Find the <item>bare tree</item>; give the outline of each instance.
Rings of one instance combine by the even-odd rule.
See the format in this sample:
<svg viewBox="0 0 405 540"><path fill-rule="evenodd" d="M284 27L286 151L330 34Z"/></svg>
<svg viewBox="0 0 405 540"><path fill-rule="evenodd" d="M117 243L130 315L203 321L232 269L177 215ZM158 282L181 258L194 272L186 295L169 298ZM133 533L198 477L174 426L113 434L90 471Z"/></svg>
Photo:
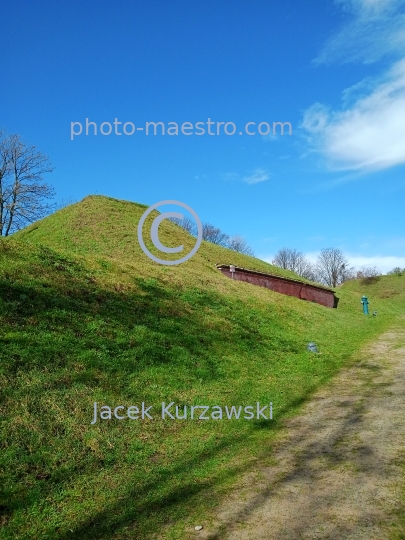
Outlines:
<svg viewBox="0 0 405 540"><path fill-rule="evenodd" d="M316 265L318 280L331 287L335 287L350 279L353 277L353 269L348 266L349 264L342 251L336 248L324 248L318 257Z"/></svg>
<svg viewBox="0 0 405 540"><path fill-rule="evenodd" d="M246 241L242 236L238 235L233 235L235 236L230 237L228 243L228 248L237 252L243 253L243 254L251 256L254 256L254 253L252 249L247 243Z"/></svg>
<svg viewBox="0 0 405 540"><path fill-rule="evenodd" d="M0 133L0 236L6 236L22 228L28 224L45 216L52 210L53 206L43 201L54 196L54 189L43 182L43 174L53 171L46 156L36 150L35 146L26 146L18 135L12 135L2 138L4 133Z"/></svg>
<svg viewBox="0 0 405 540"><path fill-rule="evenodd" d="M304 258L303 254L296 249L293 249L284 247L279 250L276 254L274 260L271 262L275 265L281 268L292 271L298 273L297 270L302 266L302 262Z"/></svg>
<svg viewBox="0 0 405 540"><path fill-rule="evenodd" d="M295 249L283 247L276 254L272 264L284 269L289 270L304 278L316 281L316 273L315 269L309 260L305 258L302 252Z"/></svg>
<svg viewBox="0 0 405 540"><path fill-rule="evenodd" d="M388 275L395 275L402 276L403 273L405 273L405 268L403 269L402 269L399 267L394 267L390 272L389 270Z"/></svg>
<svg viewBox="0 0 405 540"><path fill-rule="evenodd" d="M286 247L279 249L279 250L276 254L274 260L273 258L272 264L281 268L284 269L290 270L290 252L293 251L289 248L285 248Z"/></svg>
<svg viewBox="0 0 405 540"><path fill-rule="evenodd" d="M377 268L378 267L370 267L364 266L360 268L360 269L357 273L356 277L359 278L373 278L381 275L381 274Z"/></svg>
<svg viewBox="0 0 405 540"><path fill-rule="evenodd" d="M369 267L363 266L357 273L356 277L358 278L362 278L362 283L365 284L369 284L377 282L381 277L381 272L376 268L378 267Z"/></svg>
<svg viewBox="0 0 405 540"><path fill-rule="evenodd" d="M254 256L254 253L252 249L247 243L243 237L239 235L235 235L231 237L210 223L204 222L202 225L203 240L216 244L247 255ZM169 218L170 221L181 227L193 236L197 236L198 231L194 220L186 216L182 219L176 218Z"/></svg>
<svg viewBox="0 0 405 540"><path fill-rule="evenodd" d="M203 234L203 239L223 247L228 247L229 240L229 236L225 233L224 233L218 228L211 224L205 222L202 224Z"/></svg>
<svg viewBox="0 0 405 540"><path fill-rule="evenodd" d="M198 231L197 228L196 224L193 219L187 216L186 216L182 219L173 217L169 218L168 219L177 225L181 227L193 236L197 236Z"/></svg>
<svg viewBox="0 0 405 540"><path fill-rule="evenodd" d="M296 273L300 276L304 278L308 279L312 281L318 281L316 270L314 266L309 260L304 257L303 258L298 266Z"/></svg>

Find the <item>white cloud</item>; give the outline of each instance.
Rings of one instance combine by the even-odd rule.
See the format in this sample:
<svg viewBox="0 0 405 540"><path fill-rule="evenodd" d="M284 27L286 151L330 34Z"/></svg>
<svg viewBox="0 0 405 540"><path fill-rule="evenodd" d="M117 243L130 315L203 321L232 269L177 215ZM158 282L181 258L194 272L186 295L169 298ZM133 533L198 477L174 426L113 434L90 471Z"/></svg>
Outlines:
<svg viewBox="0 0 405 540"><path fill-rule="evenodd" d="M248 184L254 184L266 181L270 178L270 173L268 173L265 169L259 168L249 175L244 177L243 181L247 183Z"/></svg>
<svg viewBox="0 0 405 540"><path fill-rule="evenodd" d="M405 58L395 64L384 77L376 83L373 90L367 95L358 99L351 107L341 111L332 111L323 105L316 103L305 112L301 126L308 134L308 140L311 146L325 157L329 166L334 169L363 171L385 169L405 162Z"/></svg>
<svg viewBox="0 0 405 540"><path fill-rule="evenodd" d="M359 61L366 63L376 62L386 55L398 54L402 57L405 44L405 15L403 8L405 4L405 0L337 0L336 3L341 4L345 11L349 12L350 19L337 34L329 40L314 62L318 64L339 60L345 63Z"/></svg>
<svg viewBox="0 0 405 540"><path fill-rule="evenodd" d="M324 157L329 168L336 170L342 170L362 172L385 169L405 163L405 63L405 0L335 0L348 14L349 20L337 34L331 38L315 61L319 64L334 61L348 62L359 61L366 63L375 62L385 56L391 56L392 67L378 78L373 79L368 77L343 91L342 109L334 111L317 102L306 110L300 127L306 131L310 148Z"/></svg>

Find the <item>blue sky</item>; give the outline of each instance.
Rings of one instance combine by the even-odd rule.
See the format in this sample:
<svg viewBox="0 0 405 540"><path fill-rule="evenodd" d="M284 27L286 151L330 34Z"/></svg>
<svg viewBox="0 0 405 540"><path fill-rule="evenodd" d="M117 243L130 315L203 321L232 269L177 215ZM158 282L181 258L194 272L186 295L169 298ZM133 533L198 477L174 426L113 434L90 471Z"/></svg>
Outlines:
<svg viewBox="0 0 405 540"><path fill-rule="evenodd" d="M46 178L55 187L58 199L79 199L95 193L151 205L161 200L174 199L190 205L204 221L211 222L230 234L243 234L259 258L271 261L273 254L283 246L297 248L312 258L324 247L341 247L354 266L377 265L383 272L405 263L405 0L326 0L322 2L235 0L231 2L142 0L48 2L15 0L2 6L1 60L0 125L48 155L56 170ZM100 124L116 120L142 127L147 122L206 123L231 122L236 126L236 135L152 135L138 130L132 135L100 135ZM246 122L266 123L290 122L293 135L249 136L243 132ZM85 124L86 118L98 124L98 136L82 134L71 139L71 121Z"/></svg>

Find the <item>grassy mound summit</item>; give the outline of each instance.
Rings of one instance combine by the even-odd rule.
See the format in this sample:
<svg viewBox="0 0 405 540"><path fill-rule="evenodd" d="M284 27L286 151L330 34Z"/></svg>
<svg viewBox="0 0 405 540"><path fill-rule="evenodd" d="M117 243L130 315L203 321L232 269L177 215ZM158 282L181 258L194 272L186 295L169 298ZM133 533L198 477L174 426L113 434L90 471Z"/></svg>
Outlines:
<svg viewBox="0 0 405 540"><path fill-rule="evenodd" d="M45 246L70 254L78 254L96 259L97 256L122 263L136 265L136 273L154 274L158 265L145 256L138 243L137 224L148 206L101 196L88 196L79 203L69 206L13 235L13 239L18 239ZM188 263L186 267L181 265L177 267L176 275L180 273L182 277L198 272L203 273L208 267L211 274L215 269L215 263L233 264L264 272L297 279L295 274L259 260L204 241L196 254ZM168 248L183 244L185 253L190 252L196 240L182 229L168 220L164 220L159 229L159 237ZM160 213L154 210L144 224L144 233L149 230L153 219ZM146 240L146 245L151 252L161 256L151 242ZM179 254L172 254L172 259L178 258ZM169 253L165 258L170 259Z"/></svg>
<svg viewBox="0 0 405 540"><path fill-rule="evenodd" d="M361 345L385 329L404 309L405 277L387 275L372 285L355 280L338 289L339 308L334 310L227 278L214 268L217 262L297 278L262 261L204 242L194 257L180 266L156 265L139 249L136 226L147 206L93 195L38 222L0 242L0 282L1 488L2 538L97 539L153 538L165 528L165 538L184 538L184 528L209 511L238 474L266 455L282 418L293 414L310 393L350 360ZM240 406L273 403L273 419L175 420L159 418L162 401L182 406ZM100 420L92 426L94 402L111 407L146 404L154 410L153 420ZM182 244L190 251L196 240L167 220L160 226L161 241L169 246ZM378 310L377 317L362 315L360 299L364 293L370 298L370 311ZM316 341L320 354L306 351L308 341Z"/></svg>

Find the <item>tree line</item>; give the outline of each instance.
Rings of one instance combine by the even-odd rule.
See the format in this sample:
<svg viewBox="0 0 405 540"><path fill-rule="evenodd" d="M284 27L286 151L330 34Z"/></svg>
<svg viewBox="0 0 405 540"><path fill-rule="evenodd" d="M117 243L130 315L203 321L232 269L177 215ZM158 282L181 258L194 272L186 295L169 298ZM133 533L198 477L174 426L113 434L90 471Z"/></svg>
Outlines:
<svg viewBox="0 0 405 540"><path fill-rule="evenodd" d="M202 238L207 241L243 254L251 256L255 255L253 250L242 236L238 235L230 236L217 227L205 221L202 225ZM187 216L182 219L176 218L168 218L173 222L184 229L191 235L196 237L198 232L196 222Z"/></svg>
<svg viewBox="0 0 405 540"><path fill-rule="evenodd" d="M368 267L364 266L357 271L352 267L350 267L349 262L342 251L337 248L326 248L322 249L314 264L306 258L303 253L298 250L284 247L277 252L272 262L276 266L294 272L301 277L332 287L336 287L349 280L361 278L366 283L370 283L378 279L381 274L376 267Z"/></svg>
<svg viewBox="0 0 405 540"><path fill-rule="evenodd" d="M388 272L388 274L392 275L403 276L401 275L405 274L405 268L395 267L395 268Z"/></svg>
<svg viewBox="0 0 405 540"><path fill-rule="evenodd" d="M351 279L361 278L365 284L375 282L381 274L376 267L363 267L356 271L354 267L350 267L349 262L342 251L337 248L326 248L322 249L315 263L306 258L303 253L296 249L283 247L275 254L272 264L286 270L290 270L301 277L334 288ZM213 243L247 255L254 256L253 250L241 235L230 236L214 225L204 222L202 226L203 232L203 239ZM197 227L195 221L188 217L182 219L176 218L169 219L192 235L197 237ZM394 269L391 273L397 273L402 269Z"/></svg>

